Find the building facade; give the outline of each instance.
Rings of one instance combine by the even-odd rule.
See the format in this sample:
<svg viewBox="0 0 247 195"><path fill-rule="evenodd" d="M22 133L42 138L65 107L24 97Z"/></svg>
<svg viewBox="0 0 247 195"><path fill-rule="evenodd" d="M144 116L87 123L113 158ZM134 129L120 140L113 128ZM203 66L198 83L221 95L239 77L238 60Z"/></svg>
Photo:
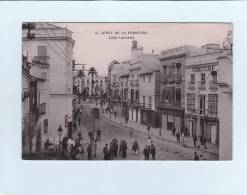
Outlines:
<svg viewBox="0 0 247 195"><path fill-rule="evenodd" d="M200 141L204 137L210 142L214 144L219 144L219 131L220 127L219 108L219 101L220 91L218 85L217 87L218 78L221 74L219 70L220 66L219 65L218 57L222 55L222 51L219 49L219 45L215 44L208 44L202 47L201 51L191 55L187 58L185 68L185 126L187 127L190 136L196 135Z"/></svg>
<svg viewBox="0 0 247 195"><path fill-rule="evenodd" d="M36 36L31 40L26 38L26 33L24 29L23 34L23 54L28 54L28 58L32 61L32 66L30 72L34 77L39 78L42 82L38 82L37 98L38 118L35 127L35 140L38 150L44 146L44 143L48 138L51 143L58 143L58 132L57 130L61 124L63 130L62 135L63 136L67 134L72 136L72 111L73 89L72 66L72 52L74 45L74 41L72 38L72 32L65 28L63 28L47 23L35 23L35 27L34 32Z"/></svg>
<svg viewBox="0 0 247 195"><path fill-rule="evenodd" d="M232 158L233 144L232 146L233 140L233 130L232 119L233 115L232 114L232 108L233 104L232 99L232 92L233 86L232 79L233 61L232 54L231 50L225 52L220 56L218 57L219 67L219 75L217 83L217 85L219 88L219 100L218 111L220 131L219 134L219 159L222 160L231 160Z"/></svg>
<svg viewBox="0 0 247 195"><path fill-rule="evenodd" d="M129 98L128 102L129 112L129 120L132 120L142 124L149 125L153 127L158 127L160 123L159 122L159 118L157 113L157 109L156 107L159 100L159 78L160 76L159 71L160 63L157 55L151 54L143 54L143 47L138 47L137 42L135 39L132 43L132 47L131 49L132 53L130 61L129 72L130 75L129 80L129 92L128 94Z"/></svg>
<svg viewBox="0 0 247 195"><path fill-rule="evenodd" d="M186 59L190 54L191 50L196 50L196 47L186 46L179 47L162 51L159 57L161 65L160 68L160 101L158 106L159 112L161 116L161 122L162 130L166 131L167 130L171 130L175 127L179 131L184 128L184 108L185 90L184 92L185 86L185 68Z"/></svg>

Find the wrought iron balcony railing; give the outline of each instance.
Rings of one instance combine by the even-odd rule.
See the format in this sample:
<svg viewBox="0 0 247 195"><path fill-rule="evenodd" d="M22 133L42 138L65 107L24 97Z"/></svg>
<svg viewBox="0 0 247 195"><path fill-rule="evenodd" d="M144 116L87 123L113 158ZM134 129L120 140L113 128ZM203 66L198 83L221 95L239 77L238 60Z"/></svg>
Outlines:
<svg viewBox="0 0 247 195"><path fill-rule="evenodd" d="M205 90L206 88L206 82L204 81L198 81L198 88L201 90Z"/></svg>
<svg viewBox="0 0 247 195"><path fill-rule="evenodd" d="M167 106L171 107L172 106L177 107L181 107L181 101L174 101L164 100L160 100L160 106Z"/></svg>
<svg viewBox="0 0 247 195"><path fill-rule="evenodd" d="M49 56L34 56L33 63L39 64L38 65L42 68L49 68Z"/></svg>

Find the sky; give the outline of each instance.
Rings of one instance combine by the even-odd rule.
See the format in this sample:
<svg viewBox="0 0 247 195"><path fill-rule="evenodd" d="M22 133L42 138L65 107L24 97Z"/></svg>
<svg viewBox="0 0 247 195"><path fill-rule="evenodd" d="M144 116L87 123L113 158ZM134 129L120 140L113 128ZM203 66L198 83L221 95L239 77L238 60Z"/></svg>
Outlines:
<svg viewBox="0 0 247 195"><path fill-rule="evenodd" d="M75 41L73 56L77 63L82 64L86 64L85 69L89 69L91 67L95 67L99 75L103 76L107 75L108 66L111 61L114 60L122 61L130 59L131 51L131 42L135 39L138 43L138 45L143 47L144 53L152 53L152 49L155 54L159 54L161 51L184 45L188 45L200 47L208 43L218 43L222 46L223 42L226 38L228 30L232 30L232 24L228 23L58 23L55 24L62 27L66 27L73 32L72 36ZM119 36L126 37L120 40ZM113 35L117 37L116 39L112 39Z"/></svg>

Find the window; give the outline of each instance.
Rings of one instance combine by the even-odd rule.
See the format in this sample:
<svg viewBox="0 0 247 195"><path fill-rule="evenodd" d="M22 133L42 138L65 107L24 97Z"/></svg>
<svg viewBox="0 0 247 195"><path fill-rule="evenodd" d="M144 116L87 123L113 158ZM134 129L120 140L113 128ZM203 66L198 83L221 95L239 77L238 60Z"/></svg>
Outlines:
<svg viewBox="0 0 247 195"><path fill-rule="evenodd" d="M171 101L174 101L175 99L175 87L172 87L171 97Z"/></svg>
<svg viewBox="0 0 247 195"><path fill-rule="evenodd" d="M212 115L216 116L217 114L217 109L218 99L218 95L216 94L208 94L208 114L211 115Z"/></svg>
<svg viewBox="0 0 247 195"><path fill-rule="evenodd" d="M44 119L43 122L43 131L44 133L48 133L48 119Z"/></svg>
<svg viewBox="0 0 247 195"><path fill-rule="evenodd" d="M42 79L47 80L47 72L42 72Z"/></svg>
<svg viewBox="0 0 247 195"><path fill-rule="evenodd" d="M203 95L200 95L199 98L199 102L200 114L203 114L204 116L205 112L205 97L207 96Z"/></svg>
<svg viewBox="0 0 247 195"><path fill-rule="evenodd" d="M195 76L196 75L192 74L191 73L190 78L191 83L195 83Z"/></svg>
<svg viewBox="0 0 247 195"><path fill-rule="evenodd" d="M195 107L195 94L187 94L187 110L190 111L194 111Z"/></svg>
<svg viewBox="0 0 247 195"><path fill-rule="evenodd" d="M143 83L145 83L145 75L143 75Z"/></svg>
<svg viewBox="0 0 247 195"><path fill-rule="evenodd" d="M151 108L152 100L152 96L149 96L149 105Z"/></svg>
<svg viewBox="0 0 247 195"><path fill-rule="evenodd" d="M149 75L149 81L151 84L151 81L152 75Z"/></svg>
<svg viewBox="0 0 247 195"><path fill-rule="evenodd" d="M179 101L180 103L181 99L181 90L182 89L178 88L176 90L176 101Z"/></svg>
<svg viewBox="0 0 247 195"><path fill-rule="evenodd" d="M46 103L43 103L39 105L39 114L44 114L46 111Z"/></svg>
<svg viewBox="0 0 247 195"><path fill-rule="evenodd" d="M163 66L163 74L166 75L167 67L168 66Z"/></svg>
<svg viewBox="0 0 247 195"><path fill-rule="evenodd" d="M177 68L176 63L172 63L172 71L173 73L177 73Z"/></svg>
<svg viewBox="0 0 247 195"><path fill-rule="evenodd" d="M205 73L201 73L201 83L204 84L205 84Z"/></svg>
<svg viewBox="0 0 247 195"><path fill-rule="evenodd" d="M162 100L166 100L165 99L166 92L165 91L167 90L163 89L162 92Z"/></svg>
<svg viewBox="0 0 247 195"><path fill-rule="evenodd" d="M143 96L143 104L145 104L145 96Z"/></svg>
<svg viewBox="0 0 247 195"><path fill-rule="evenodd" d="M38 56L47 56L47 46L38 46Z"/></svg>
<svg viewBox="0 0 247 195"><path fill-rule="evenodd" d="M168 74L172 74L173 70L173 68L174 67L170 66L168 68Z"/></svg>
<svg viewBox="0 0 247 195"><path fill-rule="evenodd" d="M213 83L217 83L217 73L218 72L214 71L212 73L212 79Z"/></svg>
<svg viewBox="0 0 247 195"><path fill-rule="evenodd" d="M179 75L181 72L181 63L176 63L176 67L177 71L176 71Z"/></svg>

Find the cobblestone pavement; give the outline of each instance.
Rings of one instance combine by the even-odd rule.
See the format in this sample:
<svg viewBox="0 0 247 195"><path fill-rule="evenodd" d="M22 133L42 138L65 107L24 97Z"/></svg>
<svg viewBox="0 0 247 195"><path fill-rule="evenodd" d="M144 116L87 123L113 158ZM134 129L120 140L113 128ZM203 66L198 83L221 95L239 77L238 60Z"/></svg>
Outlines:
<svg viewBox="0 0 247 195"><path fill-rule="evenodd" d="M102 138L100 142L98 142L97 149L97 156L92 159L95 160L103 160L103 148L106 143L109 145L110 141L114 138L117 138L119 142L122 140L126 140L128 147L127 156L126 160L144 160L144 156L142 152L147 143L147 139L148 135L146 133L132 129L132 137L131 134L131 128L124 126L105 117L101 114L99 119L94 119L94 125L95 129L99 128L102 132ZM194 155L195 149L187 148L173 142L170 142L160 138L152 136L152 140L156 148L156 160L194 160ZM84 102L83 105L82 119L81 124L78 128L77 132L73 132L76 134L81 130L83 137L84 148L85 152L88 142L89 144L88 130L92 130L93 125L93 121L91 115L91 109L94 106ZM202 155L199 160L218 160L218 155L202 151L197 150L198 156ZM132 145L135 140L137 140L139 144L140 150L139 154L134 154L131 149ZM87 159L86 151L82 158L83 159ZM115 160L123 160L120 156Z"/></svg>

